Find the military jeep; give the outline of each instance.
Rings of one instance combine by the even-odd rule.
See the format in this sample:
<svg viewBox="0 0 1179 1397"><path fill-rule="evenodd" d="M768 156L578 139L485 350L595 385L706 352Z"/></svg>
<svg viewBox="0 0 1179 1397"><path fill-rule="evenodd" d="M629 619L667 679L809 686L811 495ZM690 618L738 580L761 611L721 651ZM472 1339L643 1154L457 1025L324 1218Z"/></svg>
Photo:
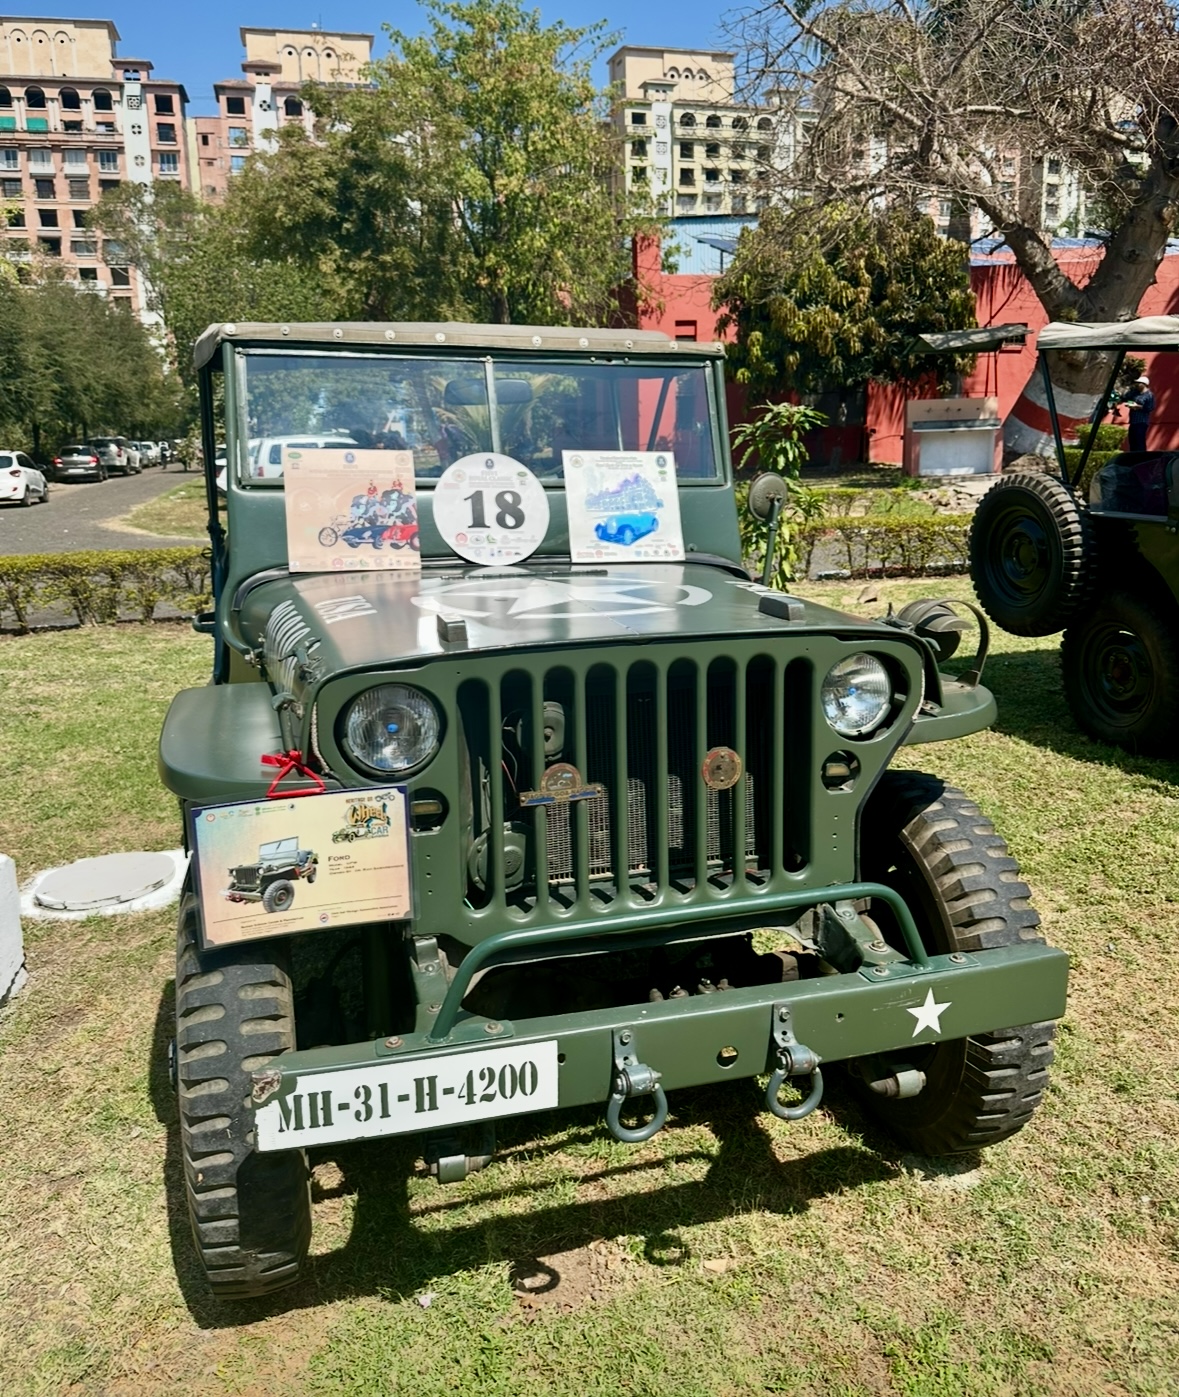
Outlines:
<svg viewBox="0 0 1179 1397"><path fill-rule="evenodd" d="M212 947L204 937L196 878L182 896L178 944L176 1060L187 1193L196 1247L216 1294L258 1297L298 1279L311 1235L307 1150L386 1135L412 1135L439 1181L459 1180L493 1156L495 1121L542 1110L597 1107L616 1139L641 1143L663 1127L679 1089L762 1078L766 1109L789 1121L815 1110L838 1063L870 1114L922 1155L974 1151L1019 1131L1041 1101L1066 991L1067 957L1045 945L1015 860L971 798L931 775L890 769L904 748L979 732L996 716L978 659L955 679L938 668L960 639L944 605L879 620L862 620L754 583L743 566L726 425L723 349L644 332L441 324L235 325L212 326L197 345L207 462L223 429L229 464L223 503L206 468L215 609L194 623L212 639L212 683L176 696L160 737L160 773L185 810L265 799L277 753L300 761L274 794L320 782L328 792L404 791L412 915ZM282 480L251 473L250 437L320 432L359 441L389 422L414 456L422 551L412 570L379 571L363 558L341 571L290 572ZM658 452L675 460L684 560L573 562L564 452ZM435 512L435 482L468 452L500 453L543 485L549 523L532 555L507 567L467 563L446 543Z"/></svg>
<svg viewBox="0 0 1179 1397"><path fill-rule="evenodd" d="M311 885L316 881L319 860L313 851L300 849L297 835L260 844L257 863L236 865L229 869L229 883L224 895L227 900L237 902L259 902L267 913L282 912L293 904L297 880L304 879Z"/></svg>
<svg viewBox="0 0 1179 1397"><path fill-rule="evenodd" d="M1092 420L1103 421L1127 353L1179 350L1179 316L1161 316L1116 323L1052 323L1037 336L1045 397L1060 475L1016 470L1003 476L981 500L970 533L971 571L980 602L996 624L1019 636L1043 636L1063 631L1061 660L1065 695L1077 724L1092 737L1142 753L1179 755L1179 451L1120 452L1092 473L1087 492L1082 491L1093 443L1091 436L1071 474L1067 467L1062 429L1049 367L1049 356L1105 353L1111 370Z"/></svg>

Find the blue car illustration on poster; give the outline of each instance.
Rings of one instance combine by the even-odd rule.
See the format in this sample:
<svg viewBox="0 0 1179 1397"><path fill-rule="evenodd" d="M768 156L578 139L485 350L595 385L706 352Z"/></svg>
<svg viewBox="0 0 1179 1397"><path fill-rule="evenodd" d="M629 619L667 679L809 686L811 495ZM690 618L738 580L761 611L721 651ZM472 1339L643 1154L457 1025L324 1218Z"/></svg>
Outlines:
<svg viewBox="0 0 1179 1397"><path fill-rule="evenodd" d="M595 532L598 539L603 542L620 544L629 547L639 540L655 532L659 526L658 516L652 513L637 513L613 514L595 525Z"/></svg>

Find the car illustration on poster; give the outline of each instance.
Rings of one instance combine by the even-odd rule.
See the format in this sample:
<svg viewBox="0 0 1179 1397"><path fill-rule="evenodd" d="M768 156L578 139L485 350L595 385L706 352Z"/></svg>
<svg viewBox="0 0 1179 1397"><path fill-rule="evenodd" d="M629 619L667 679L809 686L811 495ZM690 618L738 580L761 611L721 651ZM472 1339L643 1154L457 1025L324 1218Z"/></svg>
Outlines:
<svg viewBox="0 0 1179 1397"><path fill-rule="evenodd" d="M315 851L300 849L297 835L260 844L256 863L237 865L229 869L229 885L224 896L230 902L260 902L266 912L286 911L294 900L296 882L301 879L314 884L318 867L318 857Z"/></svg>
<svg viewBox="0 0 1179 1397"><path fill-rule="evenodd" d="M595 533L598 539L607 543L616 543L629 547L639 540L655 532L659 525L658 515L650 513L615 514L595 524Z"/></svg>

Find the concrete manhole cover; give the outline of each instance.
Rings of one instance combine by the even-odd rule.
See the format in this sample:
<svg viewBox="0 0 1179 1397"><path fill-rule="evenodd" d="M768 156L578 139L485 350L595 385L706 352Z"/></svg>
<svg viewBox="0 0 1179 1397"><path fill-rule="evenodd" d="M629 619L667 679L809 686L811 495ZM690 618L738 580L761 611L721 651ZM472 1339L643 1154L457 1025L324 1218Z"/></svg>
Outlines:
<svg viewBox="0 0 1179 1397"><path fill-rule="evenodd" d="M170 883L176 877L176 859L168 853L129 852L84 859L49 873L40 881L34 894L34 902L42 908L58 911L85 912L112 908L141 899Z"/></svg>

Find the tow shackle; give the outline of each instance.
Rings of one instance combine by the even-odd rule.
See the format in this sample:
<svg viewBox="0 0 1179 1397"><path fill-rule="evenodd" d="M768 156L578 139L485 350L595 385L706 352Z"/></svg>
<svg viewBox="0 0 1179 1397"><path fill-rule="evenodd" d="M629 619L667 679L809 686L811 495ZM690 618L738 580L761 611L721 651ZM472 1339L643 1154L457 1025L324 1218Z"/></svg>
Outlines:
<svg viewBox="0 0 1179 1397"><path fill-rule="evenodd" d="M613 1034L614 1066L613 1090L607 1102L606 1111L607 1126L614 1137L623 1143L641 1143L653 1137L665 1125L668 1109L666 1094L659 1084L661 1074L638 1060L633 1047L633 1031L628 1029L615 1029ZM621 1111L625 1101L650 1095L654 1103L654 1112L650 1120L641 1126L633 1127L624 1126L621 1121Z"/></svg>
<svg viewBox="0 0 1179 1397"><path fill-rule="evenodd" d="M811 1049L795 1039L791 1030L791 1013L789 1005L776 1005L774 1009L773 1036L777 1049L777 1066L768 1080L765 1096L767 1108L778 1118L788 1121L798 1121L810 1114L821 1102L824 1088L820 1059ZM778 1096L787 1079L809 1077L810 1089L802 1101L785 1105Z"/></svg>

